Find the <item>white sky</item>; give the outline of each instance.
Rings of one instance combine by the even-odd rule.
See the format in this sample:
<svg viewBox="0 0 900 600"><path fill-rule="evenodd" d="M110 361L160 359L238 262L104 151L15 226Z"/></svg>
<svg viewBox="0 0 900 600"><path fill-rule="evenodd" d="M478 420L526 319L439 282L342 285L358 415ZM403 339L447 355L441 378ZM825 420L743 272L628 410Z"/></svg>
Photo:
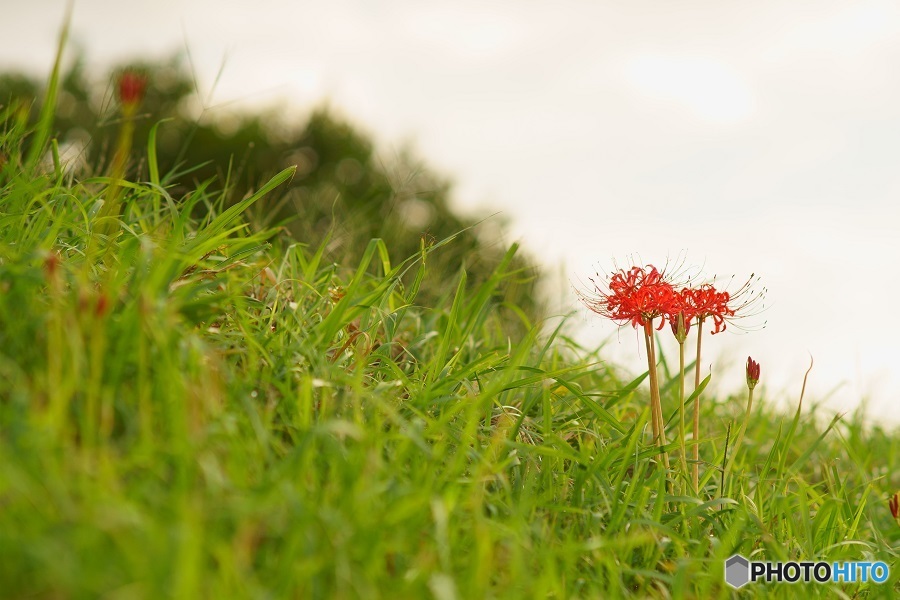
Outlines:
<svg viewBox="0 0 900 600"><path fill-rule="evenodd" d="M128 58L161 57L187 45L206 93L224 61L226 66L211 104L239 100L237 108L277 104L305 109L325 98L378 139L388 152L412 140L428 163L456 179L458 204L465 209L496 208L513 220L513 232L533 254L573 281L634 252L657 264L683 250L712 275L762 275L769 291L766 329L744 335L721 335L706 341L711 354L718 347L739 366L749 353L761 363L769 400L795 401L810 351L816 360L809 390L820 397L841 384L827 405L846 408L869 396L876 417L898 420L900 319L892 312L900 293L895 267L900 261L900 5L890 2L767 1L755 2L491 2L462 0L450 3L259 0L231 5L213 0L76 1L72 35L96 68ZM0 66L48 71L65 5L63 0L4 1L6 18L0 21ZM633 332L624 330L611 341L611 354L638 369L642 364ZM574 321L586 341L616 335L614 326L584 314ZM741 391L742 373L714 364L722 389ZM574 309L575 299L564 283L560 301Z"/></svg>

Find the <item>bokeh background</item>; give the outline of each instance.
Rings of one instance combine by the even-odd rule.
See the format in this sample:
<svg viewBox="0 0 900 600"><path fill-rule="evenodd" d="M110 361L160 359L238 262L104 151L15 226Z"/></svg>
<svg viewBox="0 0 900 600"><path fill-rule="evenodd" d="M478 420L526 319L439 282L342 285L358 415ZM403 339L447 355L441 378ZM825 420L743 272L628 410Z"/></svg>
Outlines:
<svg viewBox="0 0 900 600"><path fill-rule="evenodd" d="M762 364L766 400L794 404L810 354L816 358L808 392L832 412L868 402L872 418L898 421L898 264L900 257L900 7L890 2L493 2L458 1L454 3L262 0L231 5L207 0L104 1L77 0L72 11L68 115L62 115L70 157L103 153L103 131L86 131L79 126L110 103L109 70L140 63L155 74L145 127L164 114L180 117L162 128L161 141L213 159L209 169L224 171L233 155L233 174L249 186L286 160L301 164L300 177L280 210L302 209L304 223L333 215L334 197L359 198L368 207L390 197L390 209L337 214L372 223L375 235L390 221L399 253L416 247L422 234L439 236L499 211L465 243L498 246L519 239L528 261L542 265L542 293L556 315L575 312L570 331L586 345L606 344L607 357L637 372L642 364L637 336L580 310L572 286L632 255L658 265L681 257L719 279L760 275L768 291L765 312L721 335L705 346L720 391L741 390L741 365L749 353ZM0 70L5 90L26 90L49 71L67 6L63 0L6 1L0 27Z"/></svg>

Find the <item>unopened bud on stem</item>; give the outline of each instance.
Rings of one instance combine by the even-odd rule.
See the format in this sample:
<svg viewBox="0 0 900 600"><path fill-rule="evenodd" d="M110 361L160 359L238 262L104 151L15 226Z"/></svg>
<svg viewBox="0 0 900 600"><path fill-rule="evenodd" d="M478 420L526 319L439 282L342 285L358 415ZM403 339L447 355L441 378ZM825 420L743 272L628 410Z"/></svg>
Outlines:
<svg viewBox="0 0 900 600"><path fill-rule="evenodd" d="M674 335L679 344L683 344L687 337L688 332L690 328L690 320L685 318L684 312L679 312L677 317L670 319L670 325Z"/></svg>
<svg viewBox="0 0 900 600"><path fill-rule="evenodd" d="M746 376L748 388L752 390L758 383L760 376L760 364L748 356L746 368Z"/></svg>
<svg viewBox="0 0 900 600"><path fill-rule="evenodd" d="M118 79L118 94L122 109L124 114L133 114L137 109L143 99L147 82L146 76L133 70L127 70L120 75Z"/></svg>

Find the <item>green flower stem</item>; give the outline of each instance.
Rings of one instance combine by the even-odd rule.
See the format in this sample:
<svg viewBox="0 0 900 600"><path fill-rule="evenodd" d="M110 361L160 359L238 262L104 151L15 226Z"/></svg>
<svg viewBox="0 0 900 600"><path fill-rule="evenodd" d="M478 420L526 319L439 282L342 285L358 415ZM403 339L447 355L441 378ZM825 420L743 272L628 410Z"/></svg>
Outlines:
<svg viewBox="0 0 900 600"><path fill-rule="evenodd" d="M748 401L744 419L735 444L731 452L731 457L728 461L726 469L726 473L730 471L731 466L735 459L743 441L750 417L753 400L753 393L754 387L748 387Z"/></svg>
<svg viewBox="0 0 900 600"><path fill-rule="evenodd" d="M694 491L699 494L699 465L700 411L700 394L697 394L694 401L693 424L693 438L694 444L692 450L692 460L693 458L692 473ZM697 338L697 348L695 366L695 391L699 388L701 379L700 378L701 352L702 332L704 319L702 316L698 319Z"/></svg>
<svg viewBox="0 0 900 600"><path fill-rule="evenodd" d="M684 340L683 337L679 339L679 362L680 366L679 371L679 433L682 470L686 478L688 474L686 449L685 402L685 355Z"/></svg>
<svg viewBox="0 0 900 600"><path fill-rule="evenodd" d="M104 203L97 216L96 231L112 239L119 231L120 227L119 218L121 214L121 190L125 174L127 162L131 152L135 127L134 120L135 105L130 105L123 110L123 118L110 171L110 182L105 195Z"/></svg>
<svg viewBox="0 0 900 600"><path fill-rule="evenodd" d="M652 326L651 322L646 322L644 329L647 349L648 365L651 393L651 412L655 423L656 423L654 435L657 446L663 448L666 444L663 415L662 415L656 361L655 344ZM670 465L667 451L662 451L664 466L668 469Z"/></svg>

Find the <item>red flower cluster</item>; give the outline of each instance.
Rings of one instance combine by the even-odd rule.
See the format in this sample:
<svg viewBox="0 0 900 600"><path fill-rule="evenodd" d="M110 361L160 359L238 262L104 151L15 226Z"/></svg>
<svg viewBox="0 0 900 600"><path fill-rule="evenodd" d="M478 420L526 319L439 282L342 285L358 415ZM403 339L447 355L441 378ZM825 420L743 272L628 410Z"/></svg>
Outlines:
<svg viewBox="0 0 900 600"><path fill-rule="evenodd" d="M629 272L619 271L613 275L609 283L610 293L605 298L606 309L610 318L618 321L629 322L635 327L649 323L655 318L665 314L674 300L674 288L654 266L650 265L646 268L633 267Z"/></svg>
<svg viewBox="0 0 900 600"><path fill-rule="evenodd" d="M649 324L657 317L662 317L659 328L668 322L677 336L679 315L683 316L685 332L689 329L691 324L698 319L711 319L714 324L713 334L726 329L726 319L736 316L736 309L730 305L732 298L728 291L718 291L712 284L703 284L697 287L677 287L667 279L665 274L652 265L642 268L636 266L627 271L619 270L610 277L607 292L594 280L595 294L582 294L582 300L590 310L623 324L628 323L635 327Z"/></svg>
<svg viewBox="0 0 900 600"><path fill-rule="evenodd" d="M735 316L735 310L729 306L731 298L727 291L718 291L712 284L704 284L694 288L685 288L680 291L681 310L685 315L685 323L688 324L696 318L710 318L714 324L713 334L718 333L725 330L725 319Z"/></svg>

